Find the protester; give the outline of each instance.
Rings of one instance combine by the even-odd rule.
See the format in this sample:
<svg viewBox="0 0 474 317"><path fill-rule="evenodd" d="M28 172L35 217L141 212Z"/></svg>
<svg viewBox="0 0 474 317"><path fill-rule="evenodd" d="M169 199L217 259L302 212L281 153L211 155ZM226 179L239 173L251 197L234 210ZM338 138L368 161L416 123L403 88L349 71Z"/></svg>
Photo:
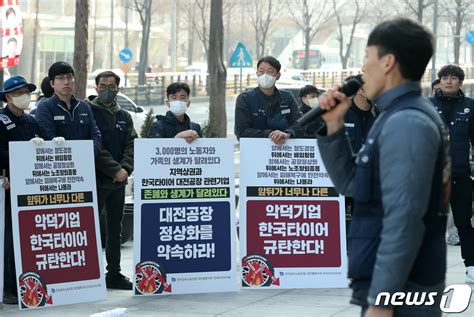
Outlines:
<svg viewBox="0 0 474 317"><path fill-rule="evenodd" d="M283 144L288 139L302 136L302 133L296 121L302 114L292 94L286 91L277 89L274 84L280 77L281 64L277 59L271 56L265 56L260 59L257 64L257 75L258 87L240 94L237 99L235 113L235 127L234 129L237 139L244 138L270 138L274 144Z"/></svg>
<svg viewBox="0 0 474 317"><path fill-rule="evenodd" d="M306 85L300 89L299 94L301 105L300 109L303 115L305 114L313 108L315 108L319 106L318 98L320 94L319 90L313 85ZM303 137L308 138L315 138L317 131L325 127L324 119L323 121L320 117L319 119L305 126L300 128L303 134Z"/></svg>
<svg viewBox="0 0 474 317"><path fill-rule="evenodd" d="M99 153L102 147L101 135L94 118L91 110L84 101L77 100L73 95L74 85L74 70L70 64L60 61L51 65L48 71L48 76L55 95L45 100L37 110L36 114L36 118L42 130L42 133L47 140L52 140L59 144L63 144L65 140L93 140L95 156Z"/></svg>
<svg viewBox="0 0 474 317"><path fill-rule="evenodd" d="M313 108L317 107L319 104L318 98L320 94L319 91L316 86L312 85L305 85L305 86L301 88L299 92L299 96L301 104L300 111L301 109L302 114L305 114Z"/></svg>
<svg viewBox="0 0 474 317"><path fill-rule="evenodd" d="M52 97L54 95L54 91L50 83L49 76L45 76L41 82L40 86L42 94L39 96L36 102L36 106L32 111L31 109L30 115L35 116L36 116L36 112L38 107L48 98Z"/></svg>
<svg viewBox="0 0 474 317"><path fill-rule="evenodd" d="M320 107L329 111L323 115L327 128L327 135L319 137L318 143L324 163L338 191L354 198L354 207L348 240L350 285L353 290L351 302L362 307L362 316L441 316L439 301L444 288L446 268L446 246L444 239L449 188L450 163L447 151L447 135L442 120L426 98L422 97L420 80L433 53L433 37L423 26L409 19L399 18L382 22L369 35L363 69L363 88L369 98L377 104L380 115L371 127L365 143L354 162L350 145L345 136L344 117L351 104L348 98L335 87L320 98ZM394 296L397 292L438 292L433 305L411 306L407 305L397 306L375 301L382 291Z"/></svg>
<svg viewBox="0 0 474 317"><path fill-rule="evenodd" d="M458 65L444 65L437 74L440 81L440 89L436 92L435 96L430 98L438 112L448 128L450 145L450 153L452 160L452 190L450 204L461 247L461 255L467 270L465 279L466 283L474 283L474 229L471 224L472 212L472 186L470 162L469 162L471 146L474 142L474 119L472 115L474 108L474 103L473 99L466 97L461 89L464 79L464 72ZM455 243L455 237L451 237L448 241Z"/></svg>
<svg viewBox="0 0 474 317"><path fill-rule="evenodd" d="M191 121L190 117L186 113L191 103L189 98L190 94L190 86L186 83L177 82L170 84L167 88L167 97L166 104L169 108L165 116L161 115L156 115L156 121L152 124L147 138L184 138L187 143L191 143L198 138L202 136L202 131L199 124Z"/></svg>
<svg viewBox="0 0 474 317"><path fill-rule="evenodd" d="M87 102L91 108L98 127L102 136L103 148L95 159L98 203L99 214L105 211L106 227L106 257L107 263L106 284L107 288L132 290L132 283L129 278L121 274L120 262L121 258L122 222L125 205L125 187L129 175L133 172L134 140L137 136L133 126L133 122L131 116L127 111L120 109L120 105L117 103L116 96L119 90L120 77L112 71L106 71L98 74L95 79L98 96L90 96Z"/></svg>
<svg viewBox="0 0 474 317"><path fill-rule="evenodd" d="M42 94L38 100L40 100L43 98L49 98L53 96L54 94L54 90L52 86L51 85L50 80L48 76L45 76L41 82L40 86Z"/></svg>
<svg viewBox="0 0 474 317"><path fill-rule="evenodd" d="M353 154L357 154L365 140L368 133L375 119L375 108L371 100L367 98L367 95L363 88L360 88L352 100L351 106L346 113L344 119L344 123L347 135L350 141ZM346 82L356 77L355 76L351 76L345 79Z"/></svg>
<svg viewBox="0 0 474 317"><path fill-rule="evenodd" d="M440 79L438 78L434 80L433 80L431 84L432 94L432 95L436 95L434 94L439 90L441 85L440 83Z"/></svg>
<svg viewBox="0 0 474 317"><path fill-rule="evenodd" d="M4 82L4 90L0 92L0 100L6 103L6 107L0 110L0 175L5 174L7 177L2 177L5 181L3 185L5 189L9 188L8 178L10 174L9 149L9 141L27 141L31 140L38 144L42 143L44 139L39 138L40 130L36 119L23 111L28 108L30 101L30 94L37 88L34 84L28 83L22 76L13 76ZM5 237L4 241L5 245L4 250L4 266L4 287L3 304L18 304L15 264L13 244L12 219L12 215L10 194L7 190L5 197Z"/></svg>

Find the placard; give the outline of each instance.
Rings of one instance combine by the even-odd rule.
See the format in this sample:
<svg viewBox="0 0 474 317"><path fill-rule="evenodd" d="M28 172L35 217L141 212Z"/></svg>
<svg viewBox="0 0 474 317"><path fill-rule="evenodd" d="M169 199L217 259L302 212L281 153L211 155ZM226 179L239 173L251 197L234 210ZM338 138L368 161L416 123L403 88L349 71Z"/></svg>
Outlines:
<svg viewBox="0 0 474 317"><path fill-rule="evenodd" d="M2 250L0 253L0 303L3 302L4 280L4 253L5 247L4 248L5 225L5 189L3 188L3 184L4 180L0 177L0 250Z"/></svg>
<svg viewBox="0 0 474 317"><path fill-rule="evenodd" d="M322 162L315 140L305 139L290 139L283 145L275 145L268 139L256 139L242 138L240 142L240 240L242 267L241 278L243 287L252 288L316 288L347 287L347 271L344 197L337 193Z"/></svg>
<svg viewBox="0 0 474 317"><path fill-rule="evenodd" d="M235 291L237 287L235 238L236 240L235 219L233 145L232 140L222 139L198 139L191 144L179 139L135 139L134 227L134 295L160 295Z"/></svg>
<svg viewBox="0 0 474 317"><path fill-rule="evenodd" d="M0 2L0 68L9 68L19 64L23 43L23 35L22 14L20 9L19 0L4 0Z"/></svg>
<svg viewBox="0 0 474 317"><path fill-rule="evenodd" d="M19 305L21 309L63 305L101 300L105 299L106 295L98 217L93 146L91 140L86 141L67 141L60 147L50 140L39 147L31 142L10 142L10 161L12 216Z"/></svg>

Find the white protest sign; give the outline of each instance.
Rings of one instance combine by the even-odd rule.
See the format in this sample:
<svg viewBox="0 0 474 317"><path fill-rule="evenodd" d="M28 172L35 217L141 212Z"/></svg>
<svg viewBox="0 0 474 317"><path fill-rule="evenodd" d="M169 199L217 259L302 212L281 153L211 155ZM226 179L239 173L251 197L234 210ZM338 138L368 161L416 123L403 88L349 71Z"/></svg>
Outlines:
<svg viewBox="0 0 474 317"><path fill-rule="evenodd" d="M61 147L50 141L38 147L31 142L10 142L10 162L12 215L19 304L21 309L63 305L102 300L106 298L106 294L98 218L94 160L94 155L92 141L67 141Z"/></svg>
<svg viewBox="0 0 474 317"><path fill-rule="evenodd" d="M183 139L135 139L134 262L135 266L134 295L199 293L233 291L237 290L236 267L234 188L233 149L232 140L222 139L199 139L188 145Z"/></svg>
<svg viewBox="0 0 474 317"><path fill-rule="evenodd" d="M305 139L290 139L283 145L275 145L268 139L252 139L242 138L240 144L240 239L242 266L242 286L252 288L314 288L347 287L347 269L344 197L337 193L322 162L315 140Z"/></svg>

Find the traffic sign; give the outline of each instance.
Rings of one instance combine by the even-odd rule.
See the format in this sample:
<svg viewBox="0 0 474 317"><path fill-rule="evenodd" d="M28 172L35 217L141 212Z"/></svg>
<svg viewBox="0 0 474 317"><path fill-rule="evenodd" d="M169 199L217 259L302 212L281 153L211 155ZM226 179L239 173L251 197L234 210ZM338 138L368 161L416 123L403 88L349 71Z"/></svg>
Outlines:
<svg viewBox="0 0 474 317"><path fill-rule="evenodd" d="M124 62L121 66L121 70L125 73L123 74L128 74L129 70L129 64L125 63Z"/></svg>
<svg viewBox="0 0 474 317"><path fill-rule="evenodd" d="M133 55L131 50L128 48L123 48L119 53L119 57L121 61L126 63L130 61Z"/></svg>
<svg viewBox="0 0 474 317"><path fill-rule="evenodd" d="M229 61L229 67L252 67L252 59L247 49L243 43L239 42L236 47Z"/></svg>
<svg viewBox="0 0 474 317"><path fill-rule="evenodd" d="M474 45L474 30L472 30L466 34L465 38L468 43L472 45Z"/></svg>

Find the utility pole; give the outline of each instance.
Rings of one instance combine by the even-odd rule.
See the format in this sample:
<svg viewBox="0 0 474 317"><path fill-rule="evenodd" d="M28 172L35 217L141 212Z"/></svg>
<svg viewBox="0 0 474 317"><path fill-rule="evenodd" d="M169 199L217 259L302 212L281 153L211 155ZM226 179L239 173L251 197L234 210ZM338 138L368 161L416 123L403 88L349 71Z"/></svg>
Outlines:
<svg viewBox="0 0 474 317"><path fill-rule="evenodd" d="M94 0L94 22L93 41L93 46L92 61L91 66L92 64L92 70L96 69L98 65L95 64L97 64L96 59L96 50L97 32L97 0Z"/></svg>
<svg viewBox="0 0 474 317"><path fill-rule="evenodd" d="M124 43L125 48L129 48L128 28L128 16L129 2L130 1L126 0L125 5L125 39ZM125 81L124 86L126 87L128 84L128 77L127 73L129 72L125 72L125 76L124 77Z"/></svg>
<svg viewBox="0 0 474 317"><path fill-rule="evenodd" d="M125 11L125 48L128 48L129 44L128 23L128 16L129 2L130 1L126 0Z"/></svg>
<svg viewBox="0 0 474 317"><path fill-rule="evenodd" d="M32 51L31 72L31 81L34 82L36 81L36 64L37 56L36 58L37 52L37 40L39 29L39 22L38 18L39 12L39 0L36 0L35 5L35 24L33 34L33 44Z"/></svg>
<svg viewBox="0 0 474 317"><path fill-rule="evenodd" d="M241 15L240 32L240 42L244 43L243 33L244 17L245 6L243 2L242 1Z"/></svg>
<svg viewBox="0 0 474 317"><path fill-rule="evenodd" d="M113 16L114 18L114 0L111 0L111 7L110 16L111 20L110 31L110 69L113 69L113 47L114 27L113 26L114 21Z"/></svg>
<svg viewBox="0 0 474 317"><path fill-rule="evenodd" d="M433 24L434 47L434 52L432 58L432 66L431 77L431 81L434 81L436 78L436 58L437 42L438 42L437 38L437 34L438 14L438 0L434 0Z"/></svg>
<svg viewBox="0 0 474 317"><path fill-rule="evenodd" d="M178 0L174 0L176 1L173 1L172 11L171 22L171 68L172 72L176 72L177 50L177 4Z"/></svg>

